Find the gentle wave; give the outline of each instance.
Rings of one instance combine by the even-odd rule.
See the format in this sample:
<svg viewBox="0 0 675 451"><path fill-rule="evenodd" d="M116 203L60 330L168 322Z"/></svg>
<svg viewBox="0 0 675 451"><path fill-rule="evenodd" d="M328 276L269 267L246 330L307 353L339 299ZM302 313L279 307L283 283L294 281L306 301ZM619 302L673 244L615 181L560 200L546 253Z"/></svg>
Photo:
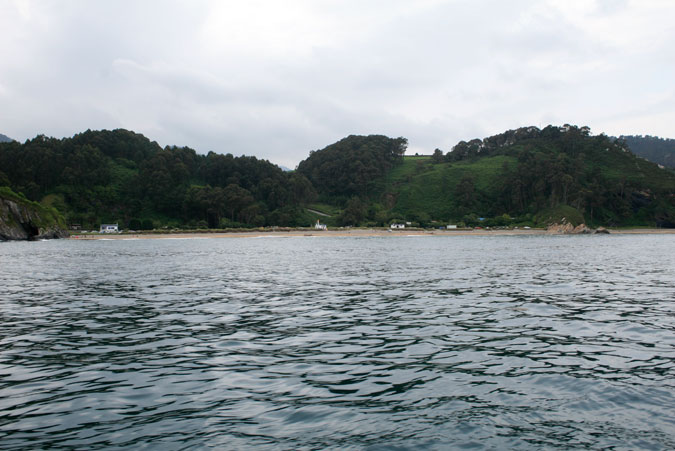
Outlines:
<svg viewBox="0 0 675 451"><path fill-rule="evenodd" d="M574 448L609 449L674 449L675 431L675 240L671 236L606 237L432 237L424 240L330 237L320 240L148 240L107 242L55 241L48 243L5 243L0 248L2 299L0 305L0 442L3 449L44 448L136 448L314 449L323 448L410 449L467 448L509 449Z"/></svg>

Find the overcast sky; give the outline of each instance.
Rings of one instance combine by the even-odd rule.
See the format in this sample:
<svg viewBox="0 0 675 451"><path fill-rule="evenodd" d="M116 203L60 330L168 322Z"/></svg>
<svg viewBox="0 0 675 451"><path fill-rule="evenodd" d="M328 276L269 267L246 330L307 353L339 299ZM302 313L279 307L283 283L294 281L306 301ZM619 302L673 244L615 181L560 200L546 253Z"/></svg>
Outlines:
<svg viewBox="0 0 675 451"><path fill-rule="evenodd" d="M165 145L186 145L200 151L253 155L293 168L312 151L352 134L381 134L409 139L409 152L431 153L436 146L447 152L460 140L480 138L521 126L571 123L590 126L593 133L675 136L675 0L559 0L474 0L458 1L416 0L138 1L22 1L0 0L0 132L21 141L39 134L62 138L89 129L129 128Z"/></svg>

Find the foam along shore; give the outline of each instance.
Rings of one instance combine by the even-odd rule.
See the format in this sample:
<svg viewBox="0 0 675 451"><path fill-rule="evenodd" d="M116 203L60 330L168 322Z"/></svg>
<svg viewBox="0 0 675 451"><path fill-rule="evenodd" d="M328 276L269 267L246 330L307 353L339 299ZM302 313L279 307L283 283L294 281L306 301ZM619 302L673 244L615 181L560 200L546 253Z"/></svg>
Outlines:
<svg viewBox="0 0 675 451"><path fill-rule="evenodd" d="M441 230L403 229L402 230L380 229L345 228L332 230L296 229L275 229L232 231L220 232L222 231L168 232L83 234L72 233L69 239L74 240L124 240L147 239L194 239L217 238L276 237L280 238L287 237L393 237L420 236L509 236L532 235L552 235L545 229L463 229ZM675 229L609 229L611 234L675 234Z"/></svg>

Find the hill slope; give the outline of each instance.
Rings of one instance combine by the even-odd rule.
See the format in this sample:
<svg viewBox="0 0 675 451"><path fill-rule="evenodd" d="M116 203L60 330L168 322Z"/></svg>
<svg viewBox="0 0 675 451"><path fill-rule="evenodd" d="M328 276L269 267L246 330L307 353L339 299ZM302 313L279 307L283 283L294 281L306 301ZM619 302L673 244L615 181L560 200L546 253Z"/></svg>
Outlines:
<svg viewBox="0 0 675 451"><path fill-rule="evenodd" d="M368 190L363 189L352 194L359 200L339 205L344 211L351 210L348 219L353 223L385 225L392 220L406 220L424 225L463 222L467 225L543 224L552 220L565 219L597 225L627 225L675 226L675 173L637 157L617 142L603 135L591 136L589 128L566 125L561 127L550 126L541 130L536 127L526 127L479 140L459 143L446 155L437 150L432 157L406 157L379 177L370 181ZM332 167L338 173L346 171L346 167Z"/></svg>
<svg viewBox="0 0 675 451"><path fill-rule="evenodd" d="M392 139L381 135L362 136L352 135L320 150L310 152L310 156L299 164L298 171L309 179L324 198L345 198L366 193L371 189L374 181L383 176L393 167L401 162L407 146L407 140L403 138Z"/></svg>
<svg viewBox="0 0 675 451"><path fill-rule="evenodd" d="M414 169L404 166L391 172L385 195L397 198L392 210L400 215L420 216L425 213L433 219L475 222L471 215L493 218L507 216L535 222L545 213L565 205L579 212L587 223L614 225L675 225L675 174L637 157L605 135L591 136L589 128L566 125L562 127L549 126L542 130L535 127L526 127L483 139L459 143L439 163L430 158L426 163L417 162Z"/></svg>
<svg viewBox="0 0 675 451"><path fill-rule="evenodd" d="M164 227L212 228L273 225L284 226L309 225L318 219L332 225L387 225L392 221L408 221L424 225L441 225L448 222L469 225L534 225L562 219L594 225L675 226L675 172L633 155L622 142L601 135L592 137L587 127L526 127L479 140L458 143L448 155L437 149L431 157L404 157L407 140L377 135L348 137L313 153L298 166L298 171L286 172L269 162L252 157L217 154L200 155L188 147L161 147L142 135L125 130L86 131L71 138L58 139L39 136L24 143L0 143L0 184L28 199L59 210L70 224L79 224L86 229L97 228L100 223L119 223L123 228L140 229Z"/></svg>
<svg viewBox="0 0 675 451"><path fill-rule="evenodd" d="M650 136L622 136L618 139L622 139L633 153L652 162L671 168L675 168L675 139L667 139Z"/></svg>
<svg viewBox="0 0 675 451"><path fill-rule="evenodd" d="M22 144L15 142L0 144L0 185L8 185L28 198L56 208L64 214L70 224L76 223L87 229L97 228L100 223L118 223L125 228L152 228L156 226L187 227L223 227L245 225L286 224L293 225L300 205L313 195L311 184L299 174L289 174L267 161L251 157L216 154L200 155L190 148L167 147L163 149L142 135L125 130L88 131L70 138L58 139L39 136Z"/></svg>

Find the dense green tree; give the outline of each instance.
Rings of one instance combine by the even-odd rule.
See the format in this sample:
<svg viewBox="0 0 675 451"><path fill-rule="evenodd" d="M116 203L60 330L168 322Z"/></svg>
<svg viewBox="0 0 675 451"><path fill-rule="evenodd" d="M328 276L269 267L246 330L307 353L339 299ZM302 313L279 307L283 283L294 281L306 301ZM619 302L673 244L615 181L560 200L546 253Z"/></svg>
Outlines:
<svg viewBox="0 0 675 451"><path fill-rule="evenodd" d="M219 226L223 217L263 225L273 220L272 213L276 210L308 203L316 197L316 190L302 174L288 174L268 161L246 156L238 157L213 153L202 155L187 147L168 146L163 149L143 136L126 130L100 131L89 130L71 138L55 139L40 135L22 144L17 142L0 143L0 182L22 192L32 200L39 200L51 196L59 196L68 221L85 225L89 228L97 227L102 218L121 218L128 222L133 218L152 217L159 223L187 223L193 221L204 221L209 227ZM229 201L234 203L229 207L224 192L229 185ZM240 196L234 195L232 186L240 188ZM291 207L285 211L298 212Z"/></svg>
<svg viewBox="0 0 675 451"><path fill-rule="evenodd" d="M141 230L142 228L142 224L140 220L136 218L132 218L128 223L128 229L133 230Z"/></svg>
<svg viewBox="0 0 675 451"><path fill-rule="evenodd" d="M352 135L321 150L310 152L310 156L299 164L298 172L308 178L320 194L330 197L368 196L370 191L374 188L374 183L395 165L401 162L407 146L407 141L404 137L394 139L379 135L361 136Z"/></svg>
<svg viewBox="0 0 675 451"><path fill-rule="evenodd" d="M393 217L424 223L434 220L462 220L471 225L474 216L488 217L493 225L503 224L505 216L529 222L543 210L577 211L593 224L647 224L667 226L675 215L675 174L628 152L626 141L591 135L588 127L565 126L527 127L480 139L460 142L444 156L439 148L431 158L403 159L407 140L376 135L348 137L311 154L292 172L285 172L269 162L252 157L213 153L202 155L187 147L161 147L143 136L126 130L87 131L71 138L57 139L40 135L25 142L0 143L0 185L5 185L31 200L42 201L59 209L70 223L80 223L85 229L97 228L100 222L116 221L130 225L142 217L141 227L189 224L206 227L249 225L309 225L304 207L317 200L343 212L333 221L345 224L384 224Z"/></svg>
<svg viewBox="0 0 675 451"><path fill-rule="evenodd" d="M185 195L184 206L184 212L186 220L197 219L205 221L210 228L214 228L218 227L225 212L225 190L219 187L212 187L208 185L206 186L191 186L187 191Z"/></svg>
<svg viewBox="0 0 675 451"><path fill-rule="evenodd" d="M10 186L10 181L6 174L4 172L0 171L0 186Z"/></svg>
<svg viewBox="0 0 675 451"><path fill-rule="evenodd" d="M357 197L352 197L348 202L339 219L340 224L346 226L358 226L366 218L367 206L362 200Z"/></svg>
<svg viewBox="0 0 675 451"><path fill-rule="evenodd" d="M440 149L436 148L433 153L432 155L432 159L433 163L437 164L443 162L444 160L443 152Z"/></svg>
<svg viewBox="0 0 675 451"><path fill-rule="evenodd" d="M464 176L457 185L455 192L456 199L461 212L469 212L473 211L476 204L476 192L474 183L474 179L470 176Z"/></svg>
<svg viewBox="0 0 675 451"><path fill-rule="evenodd" d="M229 217L233 222L237 219L242 220L242 211L253 204L255 200L249 191L235 184L229 184L223 191L226 208Z"/></svg>
<svg viewBox="0 0 675 451"><path fill-rule="evenodd" d="M447 201L435 203L442 209L427 210L437 217L452 217L459 219L470 212L489 217L497 217L506 213L515 219L561 205L568 205L582 212L588 222L607 225L634 224L657 221L655 211L649 207L663 199L665 204L675 208L675 178L671 171L660 169L628 152L623 144L604 135L592 136L589 128L566 124L562 127L548 126L542 130L535 127L527 127L486 138L459 142L445 158L445 162L452 162L452 173L463 171L464 175L448 177L451 166L445 164L446 169L420 166L414 169L412 161L405 184L416 187L407 189L403 193L434 192L425 180L436 172L442 176L433 176L443 189L433 195L446 197ZM502 158L503 163L498 178L471 168L484 168L483 162ZM414 203L405 207L406 214L414 214ZM393 205L394 210L401 212L401 206Z"/></svg>

